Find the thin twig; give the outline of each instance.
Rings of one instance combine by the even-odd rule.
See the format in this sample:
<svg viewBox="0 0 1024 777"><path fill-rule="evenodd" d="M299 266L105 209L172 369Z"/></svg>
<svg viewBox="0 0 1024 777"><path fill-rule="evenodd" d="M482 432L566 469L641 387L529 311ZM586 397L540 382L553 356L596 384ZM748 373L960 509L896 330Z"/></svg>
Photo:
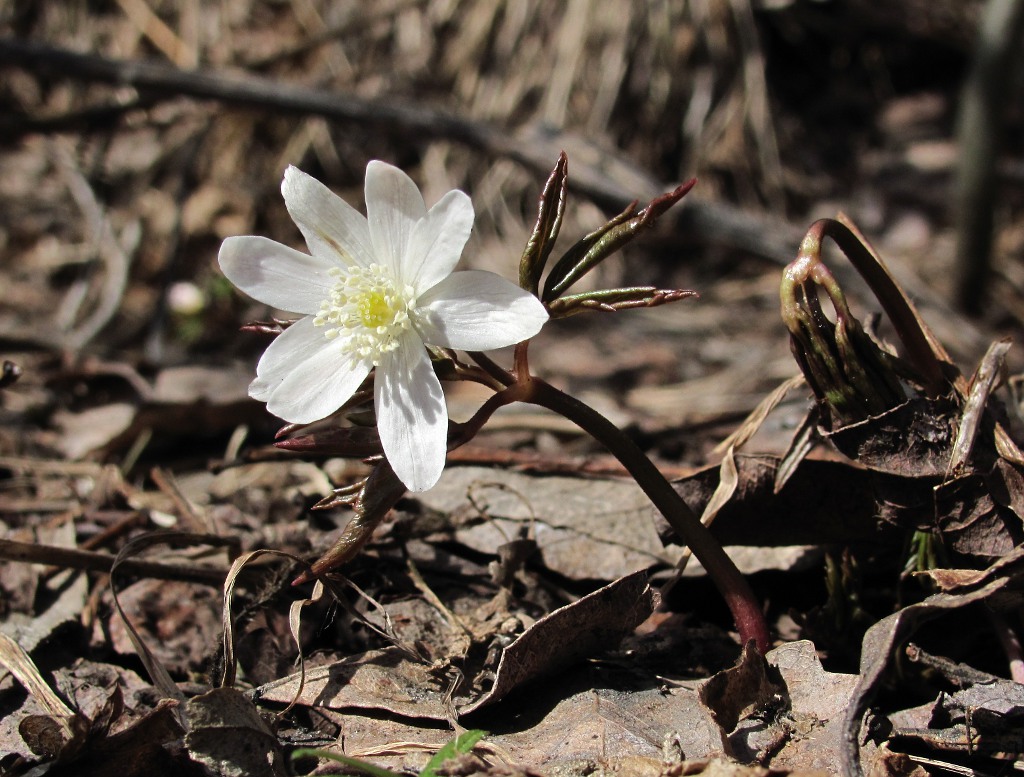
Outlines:
<svg viewBox="0 0 1024 777"><path fill-rule="evenodd" d="M115 560L115 556L107 553L0 539L0 559L17 562L41 564L95 572L109 573ZM134 577L184 581L211 585L220 588L223 584L228 570L196 565L183 565L132 559L121 561L118 567L118 573Z"/></svg>

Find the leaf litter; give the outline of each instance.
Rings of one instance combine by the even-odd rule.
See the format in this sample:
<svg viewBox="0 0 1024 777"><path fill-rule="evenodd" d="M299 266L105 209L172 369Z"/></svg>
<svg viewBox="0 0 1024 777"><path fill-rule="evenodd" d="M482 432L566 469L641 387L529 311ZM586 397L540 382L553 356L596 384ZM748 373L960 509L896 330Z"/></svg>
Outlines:
<svg viewBox="0 0 1024 777"><path fill-rule="evenodd" d="M919 326L928 351L910 345L907 401L848 423L804 396L777 312L778 263L797 251L778 209L752 233L736 228L726 198L763 210L783 195L802 226L830 200L850 202L840 171L806 168L792 150L830 157L803 117L751 73L772 76L756 34L803 22L798 3L750 12L742 2L657 11L633 9L626 26L570 3L564 14L501 3L395 3L375 16L293 2L254 10L241 0L210 10L200 4L120 3L108 10L76 5L80 26L60 4L42 3L36 17L4 18L5 33L69 48L72 28L101 55L247 67L279 80L414 100L432 77L473 122L500 119L519 144L469 150L441 134L418 146L413 167L435 193L461 185L481 204L472 260L507 275L497 261L526 238L539 183L564 147L582 198L558 213L566 233L588 231L604 210L668 190L644 169L682 180L699 173L698 202L627 255L597 269L607 286L653 270L702 293L698 306L575 317L537 340L535 366L615 414L678 479L675 487L744 563L775 620L777 644L765 657L736 642L697 569L668 591L682 555L641 494L601 452L546 416L510 413L427 494L402 498L362 538L365 548L326 589L288 585L346 534L347 508L309 511L320 498L370 473L366 464L328 457L304 461L271 446L278 425L243 394L260 343L234 334L239 321L270 316L224 294L211 268L219 239L264 225L288 240L287 216L271 200L281 163L314 158L339 190L352 187L367 156L409 156L409 142L359 128L351 136L319 117L266 118L209 103L81 84L14 66L6 59L2 239L6 296L0 466L4 472L3 527L0 770L6 774L287 774L293 749L318 748L417 773L467 725L489 732L437 773L900 774L943 765L996 772L1020 756L1021 455L1014 442L1016 404L1000 386L1021 359L990 318L983 326L957 315L913 275L938 275L946 233L923 192L934 190L912 136L926 102L892 94L879 121L888 143L861 172L901 165L919 185L913 195L877 174L875 196L895 211L891 220L860 210L922 310L895 327ZM137 555L164 528L202 534L226 550L197 542ZM170 281L189 281L206 301L197 314L173 307ZM922 214L932 229L916 259L899 230ZM950 45L938 26L899 33L914 45ZM1013 318L1014 268L1004 267L996 297ZM850 337L862 359L870 341L891 365L884 333ZM850 285L854 309L893 308ZM1021 230L1012 215L1000 239L1019 246ZM540 59L527 70L506 64L527 50ZM685 238L690 266L665 260ZM930 357L953 391L935 393ZM933 86L930 101L948 105L955 95ZM304 560L253 558L267 548ZM980 366L969 380L954 364ZM733 431L732 449L711 450Z"/></svg>

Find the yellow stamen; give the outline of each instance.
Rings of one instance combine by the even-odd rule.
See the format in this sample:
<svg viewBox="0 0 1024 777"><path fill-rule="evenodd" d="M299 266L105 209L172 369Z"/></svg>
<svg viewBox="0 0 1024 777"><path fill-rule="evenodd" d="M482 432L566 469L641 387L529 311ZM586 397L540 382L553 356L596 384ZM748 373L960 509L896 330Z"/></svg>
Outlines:
<svg viewBox="0 0 1024 777"><path fill-rule="evenodd" d="M417 306L413 290L410 286L400 286L386 269L374 263L368 267L333 268L330 273L338 279L328 297L321 303L320 312L314 317L314 325L325 327L325 336L329 339L343 337L345 349L370 360L377 366L381 355L397 348L402 334L412 326L411 315Z"/></svg>

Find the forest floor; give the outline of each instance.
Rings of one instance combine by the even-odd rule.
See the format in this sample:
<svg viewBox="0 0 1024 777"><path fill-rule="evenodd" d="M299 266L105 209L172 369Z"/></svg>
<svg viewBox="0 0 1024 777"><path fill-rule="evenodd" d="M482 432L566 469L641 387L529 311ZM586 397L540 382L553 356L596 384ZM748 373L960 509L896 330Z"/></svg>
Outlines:
<svg viewBox="0 0 1024 777"><path fill-rule="evenodd" d="M992 272L968 317L957 249L957 119L982 3L734 2L624 4L614 15L593 0L552 4L474 0L393 0L377 7L312 0L14 2L0 11L0 353L0 775L264 775L345 773L616 775L751 774L1006 774L1024 769L1023 464L1019 399L1024 356L1018 344L1024 320L1024 112L1007 98L1005 142L996 161ZM279 193L285 166L299 166L360 209L365 163L380 158L406 169L432 204L453 187L470 194L478 216L462 264L515 279L545 182L563 150L568 158L567 203L555 257L636 199L641 206L696 175L696 189L572 290L641 286L694 290L700 295L650 309L586 313L550 321L529 347L531 372L597 409L642 448L733 557L761 605L771 632L767 655L743 644L721 594L696 560L677 575L684 549L621 463L567 419L528 405L502 408L471 443L453 450L438 486L397 500L360 554L317 584L291 582L342 536L353 510L314 505L369 476L373 462L274 447L282 422L246 394L268 336L240 328L279 315L236 291L217 268L217 248L230 235L261 235L306 250ZM872 340L899 354L897 401L850 416L818 404L804 381L780 312L780 282L812 223L842 214L869 240L907 297L870 289L832 246L823 254ZM491 391L454 381L445 387L451 419L467 421ZM922 352L885 316L897 298L914 302L909 329L933 336ZM344 764L298 751L311 748L356 760ZM511 368L511 349L493 358Z"/></svg>

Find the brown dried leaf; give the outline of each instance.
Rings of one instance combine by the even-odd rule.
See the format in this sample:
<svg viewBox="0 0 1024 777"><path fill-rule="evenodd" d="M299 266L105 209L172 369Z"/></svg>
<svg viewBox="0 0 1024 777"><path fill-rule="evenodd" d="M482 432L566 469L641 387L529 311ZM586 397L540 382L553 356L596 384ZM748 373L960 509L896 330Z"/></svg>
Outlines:
<svg viewBox="0 0 1024 777"><path fill-rule="evenodd" d="M723 545L777 546L821 544L835 542L886 542L894 539L893 525L905 527L933 521L929 503L930 490L917 494L910 479L866 471L842 462L805 459L777 495L774 488L780 459L772 456L741 454L735 456L738 480L734 495L721 509L711 531ZM720 474L718 466L712 466L673 484L694 511L701 512L716 491ZM664 520L654 516L663 542L677 542Z"/></svg>
<svg viewBox="0 0 1024 777"><path fill-rule="evenodd" d="M549 675L578 660L614 648L654 611L654 593L647 582L647 572L639 571L612 583L564 607L558 609L537 621L503 651L494 684L488 693L461 708L460 713L466 714L497 701L515 689L542 676Z"/></svg>
<svg viewBox="0 0 1024 777"><path fill-rule="evenodd" d="M637 572L541 618L509 645L502 654L492 688L477 699L461 699L460 714L467 714L501 699L513 690L589 656L598 654L615 646L653 611L654 594L647 583L646 572ZM448 688L435 669L408 658L407 652L389 648L344 658L328 665L306 670L304 678L298 673L258 689L258 700L342 709L348 708L381 709L410 718L424 718L441 721L449 718L445 697Z"/></svg>
<svg viewBox="0 0 1024 777"><path fill-rule="evenodd" d="M722 671L705 681L698 690L698 697L709 710L716 723L727 733L734 731L739 721L750 716L758 710L765 707L783 692L783 687L777 676L772 676L765 658L752 643L748 641L736 666Z"/></svg>
<svg viewBox="0 0 1024 777"><path fill-rule="evenodd" d="M970 592L993 580L1018 581L1024 576L1024 545L1017 547L984 570L964 569L934 569L925 572L942 591L947 593Z"/></svg>
<svg viewBox="0 0 1024 777"><path fill-rule="evenodd" d="M300 672L257 688L256 700L316 707L321 706L337 710L348 709L384 710L410 719L448 720L443 701L444 687L424 664L410 661L405 652L395 648L386 648L345 657L329 664L305 670L304 683Z"/></svg>
<svg viewBox="0 0 1024 777"><path fill-rule="evenodd" d="M889 664L894 647L909 636L920 623L949 611L986 599L1007 585L1007 578L997 577L981 587L958 594L938 593L919 603L910 605L883 619L869 629L863 639L861 650L860 677L846 714L842 755L842 763L845 773L858 777L864 773L861 749L861 731L862 721L885 669Z"/></svg>
<svg viewBox="0 0 1024 777"><path fill-rule="evenodd" d="M958 690L951 692L941 691L933 704L897 712L889 717L893 727L891 739L898 740L900 749L923 753L926 747L939 753L961 753L971 757L972 766L984 769L989 763L997 767L1001 764L983 760L992 757L999 759L1003 754L1024 752L1024 685L978 670L943 657L930 655L912 643L905 651L912 662L923 664Z"/></svg>
<svg viewBox="0 0 1024 777"><path fill-rule="evenodd" d="M813 644L805 640L780 645L765 656L769 664L777 669L784 683L788 700L788 709L782 720L788 731L785 743L780 750L772 755L770 763L775 768L822 770L826 773L831 773L840 759L845 711L858 681L858 675L827 672L822 666Z"/></svg>
<svg viewBox="0 0 1024 777"><path fill-rule="evenodd" d="M731 755L744 762L768 763L774 769L803 773L805 769L831 772L840 757L845 710L858 679L856 675L830 673L823 669L813 644L806 640L782 645L762 657L748 644L737 666L718 673L699 687L698 696L721 727Z"/></svg>
<svg viewBox="0 0 1024 777"><path fill-rule="evenodd" d="M662 775L665 767L681 775L680 753L696 759L723 751L718 729L691 689L656 684L649 679L624 687L618 682L594 684L594 666L579 665L560 674L558 682L536 685L530 692L505 698L492 712L495 721L527 721L526 725L495 724L509 730L489 735L484 742L513 763L530 765L546 774L574 775L588 773L587 764L600 763L616 774L650 775L649 768L657 763L656 775ZM326 712L344 733L346 753L352 757L368 758L398 771L420 771L426 761L422 743L435 752L448 737L434 727L414 727L415 719L364 717L351 710L343 715ZM473 724L491 725L484 712L483 717L473 716Z"/></svg>
<svg viewBox="0 0 1024 777"><path fill-rule="evenodd" d="M176 718L176 702L164 699L152 710L135 710L126 705L123 697L142 691L148 694L150 687L132 672L109 665L80 660L72 668L56 670L56 683L75 700L77 711L71 719L42 707L40 702L47 694L29 697L18 714L5 718L0 728L0 745L6 753L24 753L24 747L16 742L7 743L16 724L21 737L35 755L62 763L73 763L74 774L92 777L115 772L124 777L161 776L173 773L165 768L169 758L161 746L182 736L183 730Z"/></svg>
<svg viewBox="0 0 1024 777"><path fill-rule="evenodd" d="M490 736L487 740L507 751L519 762L528 763L550 775L583 764L599 762L610 768L637 763L633 759L656 759L674 770L681 767L680 758L703 758L723 752L724 746L720 731L692 689L646 683L644 687L623 687L617 683L595 685L593 673L582 667L578 672L566 672L557 686L539 687L536 693L511 697L502 703L496 713L505 716L527 713L538 706L550 711L528 729Z"/></svg>
<svg viewBox="0 0 1024 777"><path fill-rule="evenodd" d="M1024 510L1024 480L1012 465L999 461L989 474L971 474L943 483L941 474L931 477L898 474L843 462L803 459L777 494L774 489L780 460L770 456L738 455L736 459L739 481L733 496L721 509L711 532L725 545L777 546L859 542L896 543L907 530L942 531L949 550L966 558L979 558L987 562L1003 556L1024 540L1024 527L1019 510ZM694 511L701 511L711 500L718 486L719 468L713 465L673 485ZM663 519L655 515L659 533L665 543L678 541ZM913 471L909 461L897 468Z"/></svg>
<svg viewBox="0 0 1024 777"><path fill-rule="evenodd" d="M960 412L958 403L948 396L936 398L914 398L882 414L831 432L819 430L826 439L845 455L866 467L879 472L910 477L944 477L948 469L959 424Z"/></svg>
<svg viewBox="0 0 1024 777"><path fill-rule="evenodd" d="M189 728L185 741L191 757L223 777L283 777L286 773L277 737L261 717L254 704L239 691L229 688L218 688L189 700L186 705L186 716Z"/></svg>
<svg viewBox="0 0 1024 777"><path fill-rule="evenodd" d="M977 474L968 474L935 486L936 524L947 549L962 556L992 560L1005 556L1024 540L1024 525L1019 514L997 502L993 497L989 479ZM999 474L997 469L994 473L997 479Z"/></svg>
<svg viewBox="0 0 1024 777"><path fill-rule="evenodd" d="M414 495L424 506L440 513L452 515L456 540L480 552L489 553L512 538L531 530L547 567L570 578L614 580L656 563L669 561L651 523L649 501L635 483L615 480L582 479L577 477L542 477L481 467L453 467L446 470L438 484L428 492Z"/></svg>

